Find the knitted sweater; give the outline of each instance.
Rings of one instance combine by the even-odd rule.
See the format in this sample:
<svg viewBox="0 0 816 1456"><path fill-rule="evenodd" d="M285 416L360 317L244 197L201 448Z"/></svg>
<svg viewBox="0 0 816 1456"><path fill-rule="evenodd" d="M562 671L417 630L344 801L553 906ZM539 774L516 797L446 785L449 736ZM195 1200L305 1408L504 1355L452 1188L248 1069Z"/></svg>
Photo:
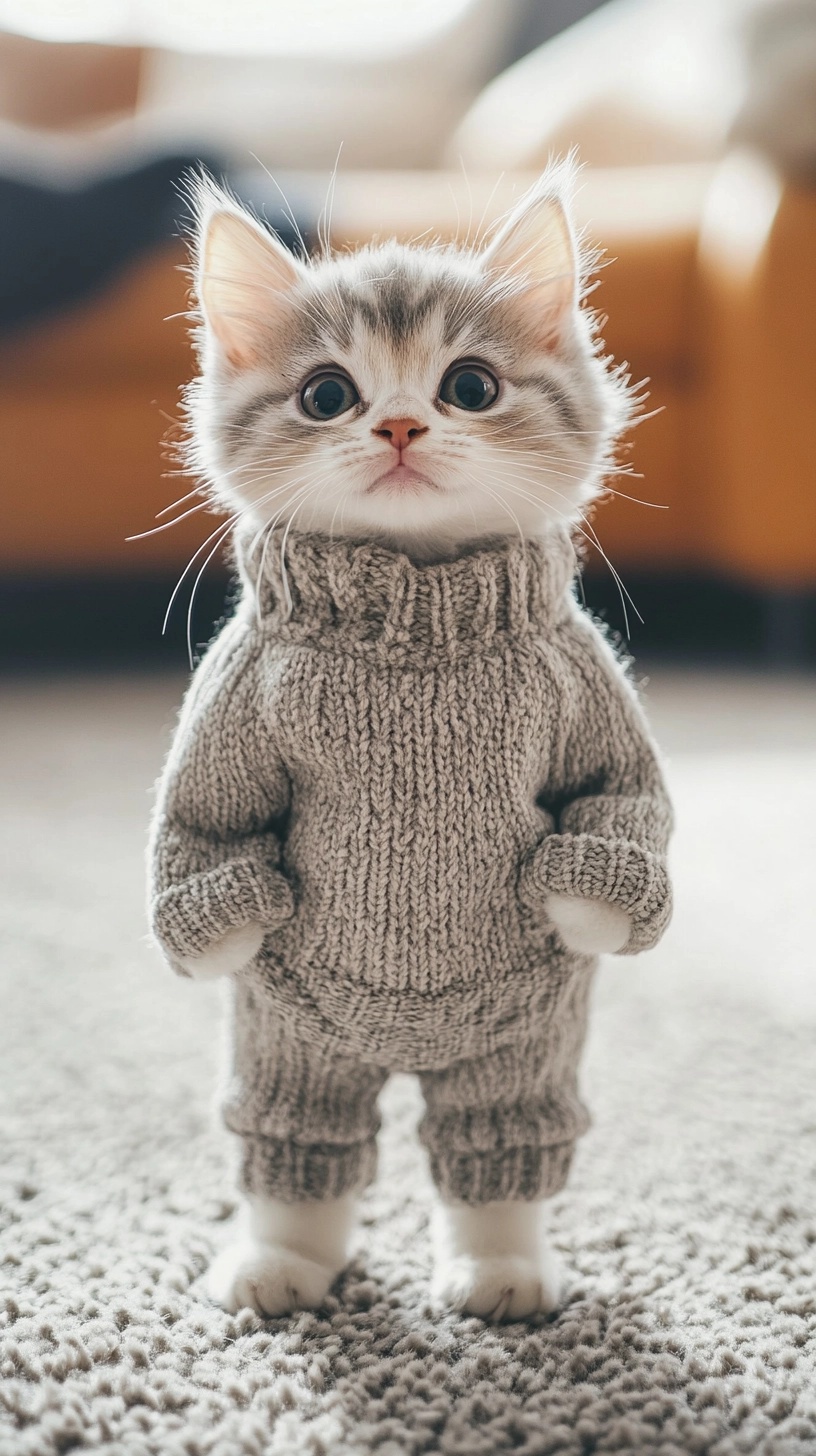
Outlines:
<svg viewBox="0 0 816 1456"><path fill-rule="evenodd" d="M670 890L664 856L672 818L653 743L633 690L603 637L572 596L573 548L564 534L524 543L512 539L443 564L421 565L390 549L289 533L284 577L279 534L261 551L238 547L244 589L237 615L221 633L195 674L161 783L152 834L154 932L170 959L202 953L233 927L258 920L269 932L252 973L281 1004L296 1009L301 1025L342 1029L345 1047L398 1065L433 1065L498 1044L504 1029L546 1004L544 981L584 958L568 953L545 918L547 891L600 898L627 911L632 926L627 953L653 946L670 918Z"/></svg>

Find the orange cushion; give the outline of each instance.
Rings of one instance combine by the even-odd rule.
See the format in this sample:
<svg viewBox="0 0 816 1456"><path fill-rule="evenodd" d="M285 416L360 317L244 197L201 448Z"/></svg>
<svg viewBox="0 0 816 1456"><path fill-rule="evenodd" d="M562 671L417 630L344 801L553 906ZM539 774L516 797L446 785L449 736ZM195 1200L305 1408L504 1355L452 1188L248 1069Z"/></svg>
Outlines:
<svg viewBox="0 0 816 1456"><path fill-rule="evenodd" d="M28 328L0 346L0 420L6 477L13 482L0 539L0 561L14 569L88 570L118 568L133 574L181 564L215 524L201 513L140 543L126 544L126 535L152 527L156 512L190 488L190 482L163 474L173 467L162 458L161 443L178 411L178 391L194 368L184 313L189 299L181 245L155 251L85 302ZM664 413L635 431L633 461L647 479L619 482L621 491L672 505L662 513L618 499L602 509L595 524L615 562L646 556L651 565L682 559L687 544L679 461L685 424L688 336L698 218L708 169L681 168L584 174L577 201L580 222L614 259L604 270L592 303L609 315L606 344L617 360L627 360L636 380L653 377L651 406L666 406ZM361 174L345 178L335 206L334 242L359 242L376 230L411 237L427 226L445 236L455 233L457 216L447 174ZM473 179L475 218L484 207L493 184ZM528 179L515 179L517 193Z"/></svg>
<svg viewBox="0 0 816 1456"><path fill-rule="evenodd" d="M189 308L189 285L183 269L187 260L183 246L171 243L147 254L89 297L53 315L38 320L0 342L0 388L11 382L18 386L28 382L38 387L95 386L99 381L132 380L148 388L157 377L179 383L189 377L193 364L184 312Z"/></svg>

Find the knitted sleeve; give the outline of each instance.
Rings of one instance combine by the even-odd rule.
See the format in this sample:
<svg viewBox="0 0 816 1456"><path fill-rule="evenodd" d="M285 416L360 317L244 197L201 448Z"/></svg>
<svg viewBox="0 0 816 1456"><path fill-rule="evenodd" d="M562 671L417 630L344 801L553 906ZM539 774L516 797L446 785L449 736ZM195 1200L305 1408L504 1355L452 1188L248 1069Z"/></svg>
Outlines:
<svg viewBox="0 0 816 1456"><path fill-rule="evenodd" d="M274 747L263 710L258 652L246 624L235 620L223 631L194 675L159 786L151 833L149 911L152 931L171 963L179 956L197 956L219 941L229 930L255 921L271 930L293 914L291 887L279 869L280 856L279 824L288 806L289 786L284 767Z"/></svg>
<svg viewBox="0 0 816 1456"><path fill-rule="evenodd" d="M551 801L556 830L540 842L522 871L522 894L529 904L541 903L547 891L604 900L625 910L633 928L622 953L635 953L655 945L671 917L671 890L665 856L672 827L672 812L653 739L635 693L615 655L590 619L580 614L564 630L563 651L568 669L562 695L563 721L560 759L542 797Z"/></svg>

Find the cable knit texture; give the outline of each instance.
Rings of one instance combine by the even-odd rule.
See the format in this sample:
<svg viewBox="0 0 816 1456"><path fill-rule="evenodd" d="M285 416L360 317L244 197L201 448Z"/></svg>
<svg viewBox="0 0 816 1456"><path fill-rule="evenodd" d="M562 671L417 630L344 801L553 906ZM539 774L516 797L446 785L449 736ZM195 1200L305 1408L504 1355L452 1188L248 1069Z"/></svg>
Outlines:
<svg viewBox="0 0 816 1456"><path fill-rule="evenodd" d="M548 891L598 898L625 909L632 925L628 953L654 945L671 914L665 852L672 818L653 744L637 700L611 650L571 593L574 555L566 535L537 542L506 541L445 564L419 565L384 547L278 533L265 546L237 545L244 590L236 617L222 632L195 675L161 784L152 835L152 924L171 963L202 953L235 926L257 920L267 931L262 951L234 981L234 1070L225 1098L226 1123L244 1139L244 1184L289 1199L336 1196L373 1173L377 1093L390 1070L419 1072L427 1109L422 1129L435 1178L447 1196L469 1201L540 1196L562 1187L576 1138L588 1123L576 1085L594 959L569 951L545 916Z"/></svg>

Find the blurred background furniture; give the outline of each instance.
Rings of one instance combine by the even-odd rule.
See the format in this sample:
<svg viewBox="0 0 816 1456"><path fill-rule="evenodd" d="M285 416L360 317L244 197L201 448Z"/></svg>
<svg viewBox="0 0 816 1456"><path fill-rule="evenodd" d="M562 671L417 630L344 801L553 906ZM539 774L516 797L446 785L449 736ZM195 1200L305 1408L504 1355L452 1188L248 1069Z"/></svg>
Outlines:
<svg viewBox="0 0 816 1456"><path fill-rule="evenodd" d="M330 212L332 242L346 247L378 235L459 237L489 223L533 177L552 151L577 143L586 162L577 199L579 219L607 257L593 301L603 316L606 348L648 386L648 412L631 439L632 480L615 482L621 491L664 510L615 496L598 509L592 523L616 569L645 583L720 581L755 597L756 628L775 655L806 654L808 600L816 585L816 273L816 189L769 158L731 147L728 135L740 102L734 57L724 49L737 0L683 9L676 0L649 0L662 22L643 31L645 0L615 0L489 80L492 71L535 36L530 7L517 9L514 28L492 0L451 1L447 27L432 22L413 47L395 44L386 75L402 124L375 135L371 119L383 109L382 43L329 59L330 36L315 55L251 56L145 44L69 44L10 35L0 37L0 162L60 185L181 140L239 159L242 192L280 211L274 187L239 141L253 114L264 114L261 149L306 227L314 224L325 198L345 114L353 117ZM92 295L21 327L0 341L0 407L6 504L0 552L3 574L25 593L48 583L171 582L215 523L199 515L131 544L192 482L167 474L181 387L193 368L183 315L188 303L183 244L169 235L131 261ZM294 65L306 92L294 108L294 138L269 148L280 105L294 104L285 72ZM399 107L436 90L446 95L411 138ZM683 84L659 86L660 70L682 45L694 55L695 37L701 63L685 69ZM221 94L231 120L223 130L213 124L213 98ZM711 95L719 45L728 85ZM259 91L264 75L270 89L265 113ZM239 91L245 100L237 111L226 104ZM640 50L626 41L639 24ZM312 121L297 131L305 107Z"/></svg>

